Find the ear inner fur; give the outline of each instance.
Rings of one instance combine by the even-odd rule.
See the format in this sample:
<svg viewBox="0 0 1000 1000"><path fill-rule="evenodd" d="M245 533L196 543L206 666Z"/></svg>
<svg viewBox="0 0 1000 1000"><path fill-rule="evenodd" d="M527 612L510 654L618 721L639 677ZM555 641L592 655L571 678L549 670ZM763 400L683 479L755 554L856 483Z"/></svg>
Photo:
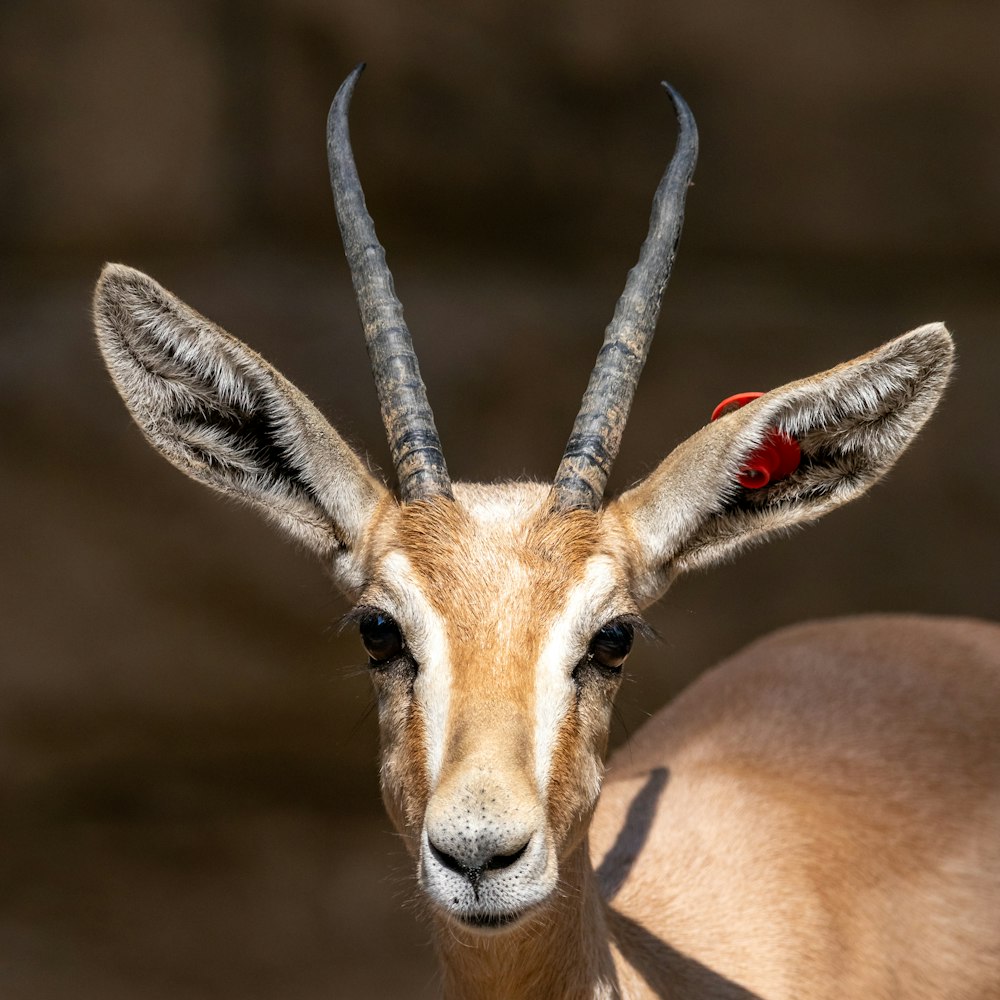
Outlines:
<svg viewBox="0 0 1000 1000"><path fill-rule="evenodd" d="M705 427L675 449L648 478L621 496L611 507L625 518L637 546L637 595L641 605L656 598L677 573L725 558L748 544L816 518L866 491L891 467L930 416L947 383L953 356L952 340L943 326L933 323L901 337L868 354L820 374L776 389ZM801 466L788 477L758 490L740 488L736 480L744 460L774 427L800 441Z"/></svg>
<svg viewBox="0 0 1000 1000"><path fill-rule="evenodd" d="M120 265L107 265L95 292L94 319L107 366L128 408L150 443L187 475L231 497L250 503L298 540L313 548L334 570L335 578L350 590L357 582L358 562L341 558L361 545L369 524L387 493L309 400L253 351L177 299L146 275Z"/></svg>

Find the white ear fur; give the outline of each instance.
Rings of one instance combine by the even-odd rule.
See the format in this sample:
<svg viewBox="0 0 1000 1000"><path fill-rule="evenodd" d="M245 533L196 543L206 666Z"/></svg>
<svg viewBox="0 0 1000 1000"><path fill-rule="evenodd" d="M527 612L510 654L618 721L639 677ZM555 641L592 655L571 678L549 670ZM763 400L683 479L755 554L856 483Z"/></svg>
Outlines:
<svg viewBox="0 0 1000 1000"><path fill-rule="evenodd" d="M375 508L389 494L306 397L249 348L179 300L146 275L120 264L106 265L95 291L93 314L99 345L110 374L128 409L152 445L187 475L225 494L251 504L327 561L341 585L349 590L357 585L357 552Z"/></svg>
<svg viewBox="0 0 1000 1000"><path fill-rule="evenodd" d="M929 324L908 333L863 356L828 371L775 389L735 412L707 425L673 451L649 477L611 503L611 509L624 519L637 545L636 586L640 605L656 599L679 572L718 561L751 543L817 517L863 493L892 466L932 413L943 392L952 367L953 342L942 324ZM738 485L737 472L774 427L799 440L803 459L798 471L757 491Z"/></svg>

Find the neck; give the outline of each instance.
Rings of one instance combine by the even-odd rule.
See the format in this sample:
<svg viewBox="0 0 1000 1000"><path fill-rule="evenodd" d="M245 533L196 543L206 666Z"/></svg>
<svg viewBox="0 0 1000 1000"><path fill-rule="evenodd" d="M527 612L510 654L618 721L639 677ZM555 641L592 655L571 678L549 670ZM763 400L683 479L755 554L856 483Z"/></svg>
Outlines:
<svg viewBox="0 0 1000 1000"><path fill-rule="evenodd" d="M436 946L443 970L443 993L446 1000L485 1000L502 997L506 1000L543 997L608 998L619 995L603 905L590 862L586 839L563 864L556 898L540 913L507 933L485 934L470 931L438 917L435 930Z"/></svg>

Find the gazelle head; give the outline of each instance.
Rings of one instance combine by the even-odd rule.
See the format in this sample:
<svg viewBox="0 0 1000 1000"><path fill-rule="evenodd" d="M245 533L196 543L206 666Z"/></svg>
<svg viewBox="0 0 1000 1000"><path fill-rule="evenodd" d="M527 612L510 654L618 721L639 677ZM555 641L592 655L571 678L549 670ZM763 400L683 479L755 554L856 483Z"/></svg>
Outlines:
<svg viewBox="0 0 1000 1000"><path fill-rule="evenodd" d="M303 394L251 350L141 273L117 264L104 268L93 308L98 338L109 370L129 410L151 443L187 475L254 506L318 555L352 603L379 702L382 788L388 811L414 854L421 886L439 914L461 925L500 933L552 903L562 868L582 843L600 788L611 706L643 607L657 598L680 572L722 559L748 543L816 517L863 492L889 468L930 415L946 383L953 348L943 325L927 325L845 365L777 389L702 429L672 452L647 479L608 502L603 491L652 335L681 229L684 197L696 162L697 136L691 112L668 87L680 127L677 150L656 192L649 233L614 315L553 484L462 485L449 477L399 302L358 181L347 133L347 108L361 67L346 80L331 108L328 139L335 202L366 336L396 475L395 492L378 480ZM792 473L757 490L739 485L740 468L776 429L798 440L802 461Z"/></svg>

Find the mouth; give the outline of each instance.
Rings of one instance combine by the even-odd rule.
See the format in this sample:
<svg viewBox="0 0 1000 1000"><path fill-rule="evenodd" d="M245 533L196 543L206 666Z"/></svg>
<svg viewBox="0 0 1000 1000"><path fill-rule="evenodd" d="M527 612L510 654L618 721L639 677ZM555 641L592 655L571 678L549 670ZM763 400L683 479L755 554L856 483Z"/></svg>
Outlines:
<svg viewBox="0 0 1000 1000"><path fill-rule="evenodd" d="M523 919L527 911L522 910L510 913L452 914L455 919L464 926L483 931L492 931L509 928Z"/></svg>

